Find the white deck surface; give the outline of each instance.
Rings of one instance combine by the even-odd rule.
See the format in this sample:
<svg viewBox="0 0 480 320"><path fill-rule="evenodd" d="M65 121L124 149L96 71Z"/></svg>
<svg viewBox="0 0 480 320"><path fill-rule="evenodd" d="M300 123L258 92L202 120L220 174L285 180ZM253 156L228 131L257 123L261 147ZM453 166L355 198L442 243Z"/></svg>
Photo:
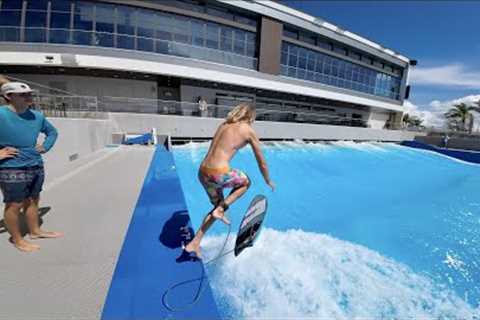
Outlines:
<svg viewBox="0 0 480 320"><path fill-rule="evenodd" d="M39 207L51 207L51 210L42 217L44 229L65 232L64 238L36 240L42 249L34 253L22 253L15 249L8 241L9 236L7 232L0 233L0 319L16 320L45 319L99 319L117 259L149 165L155 148L145 147L121 147L101 150L101 156L66 175L51 180L47 179ZM3 203L0 207L3 221Z"/></svg>

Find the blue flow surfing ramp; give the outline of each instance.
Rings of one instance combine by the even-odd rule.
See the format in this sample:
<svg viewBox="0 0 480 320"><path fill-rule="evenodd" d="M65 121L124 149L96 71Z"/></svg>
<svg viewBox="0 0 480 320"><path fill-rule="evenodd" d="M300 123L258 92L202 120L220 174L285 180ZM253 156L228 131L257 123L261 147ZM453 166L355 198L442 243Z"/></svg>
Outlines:
<svg viewBox="0 0 480 320"><path fill-rule="evenodd" d="M104 306L102 316L103 320L146 319L221 319L207 279L203 285L202 294L194 304L190 304L198 288L198 283L182 286L169 294L169 303L173 306L178 306L179 311L169 311L162 303L162 297L167 289L174 283L196 278L204 272L202 260L185 260L179 259L182 253L181 243L194 236L179 179L175 169L173 155L159 144L155 152L147 174L126 235ZM181 308L188 304L190 308Z"/></svg>

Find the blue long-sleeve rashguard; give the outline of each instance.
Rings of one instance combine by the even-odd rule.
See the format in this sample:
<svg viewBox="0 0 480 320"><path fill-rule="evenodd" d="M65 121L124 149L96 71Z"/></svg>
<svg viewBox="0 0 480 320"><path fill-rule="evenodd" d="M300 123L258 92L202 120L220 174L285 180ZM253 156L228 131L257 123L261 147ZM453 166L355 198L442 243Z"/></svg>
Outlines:
<svg viewBox="0 0 480 320"><path fill-rule="evenodd" d="M18 149L19 153L16 157L0 160L0 168L12 168L29 167L43 164L42 156L35 148L39 134L44 133L46 137L43 145L46 151L50 150L54 145L58 135L57 131L53 125L48 121L42 113L35 110L29 109L19 115L6 106L0 106L0 148L7 147L13 147Z"/></svg>

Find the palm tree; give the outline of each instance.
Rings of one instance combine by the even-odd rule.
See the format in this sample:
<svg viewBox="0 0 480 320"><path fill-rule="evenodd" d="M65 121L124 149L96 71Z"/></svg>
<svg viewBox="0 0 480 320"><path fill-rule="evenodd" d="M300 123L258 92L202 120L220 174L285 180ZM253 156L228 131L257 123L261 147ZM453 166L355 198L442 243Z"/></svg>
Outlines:
<svg viewBox="0 0 480 320"><path fill-rule="evenodd" d="M464 103L460 103L455 105L443 115L448 119L450 123L454 123L459 125L454 125L459 129L471 133L473 127L474 117L471 111L480 112L480 107L470 106ZM466 127L468 123L468 128ZM479 102L475 103L478 104Z"/></svg>
<svg viewBox="0 0 480 320"><path fill-rule="evenodd" d="M407 113L406 112L403 116L402 120L403 126L403 127L407 127L409 123L410 119L410 115ZM480 104L480 101L479 102Z"/></svg>
<svg viewBox="0 0 480 320"><path fill-rule="evenodd" d="M404 127L409 128L407 127L412 127L422 129L422 127L423 119L420 118L416 116L411 116L407 113L406 112L403 116L402 120Z"/></svg>
<svg viewBox="0 0 480 320"><path fill-rule="evenodd" d="M422 127L423 119L419 118L415 116L412 116L410 119L410 123L415 127L421 128Z"/></svg>

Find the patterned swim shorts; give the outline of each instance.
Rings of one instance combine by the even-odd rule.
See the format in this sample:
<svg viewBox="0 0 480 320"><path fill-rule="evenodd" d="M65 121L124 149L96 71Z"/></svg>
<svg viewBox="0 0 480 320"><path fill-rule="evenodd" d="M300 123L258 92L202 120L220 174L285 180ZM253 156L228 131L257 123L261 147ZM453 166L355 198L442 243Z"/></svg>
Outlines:
<svg viewBox="0 0 480 320"><path fill-rule="evenodd" d="M19 202L31 197L37 197L42 190L44 179L44 170L43 166L32 166L34 167L12 168L0 168L0 190L2 191L4 203Z"/></svg>
<svg viewBox="0 0 480 320"><path fill-rule="evenodd" d="M221 168L210 168L205 166L201 166L199 172L199 179L206 191L213 205L218 205L220 201L224 200L223 189L226 188L231 188L235 189L249 184L250 181L247 175L243 172L237 169L230 169L229 167Z"/></svg>

